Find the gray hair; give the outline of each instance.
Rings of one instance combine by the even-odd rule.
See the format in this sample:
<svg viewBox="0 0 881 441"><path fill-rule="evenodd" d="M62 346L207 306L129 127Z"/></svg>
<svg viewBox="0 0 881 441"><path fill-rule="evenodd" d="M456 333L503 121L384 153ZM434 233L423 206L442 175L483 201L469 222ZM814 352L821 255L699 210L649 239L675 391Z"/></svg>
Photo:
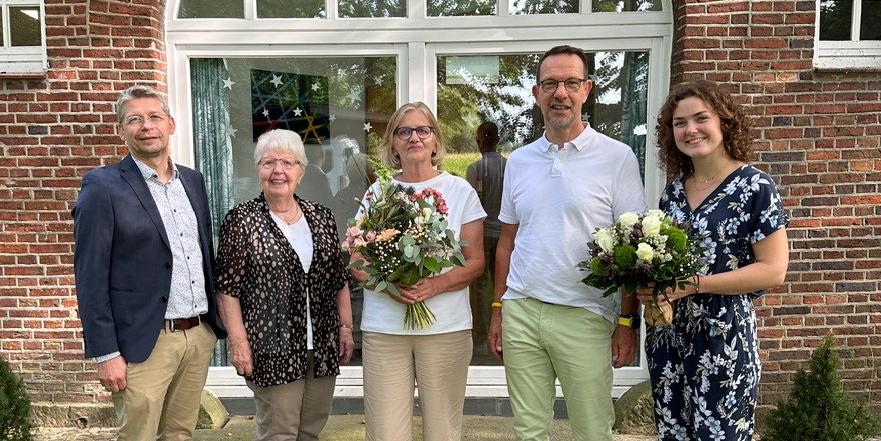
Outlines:
<svg viewBox="0 0 881 441"><path fill-rule="evenodd" d="M283 152L292 156L305 167L308 163L305 152L304 145L300 136L295 132L284 129L275 129L263 133L258 138L254 153L255 166L257 166L264 153L270 150Z"/></svg>
<svg viewBox="0 0 881 441"><path fill-rule="evenodd" d="M152 98L160 101L163 112L171 118L171 114L166 95L156 90L150 86L144 85L134 85L124 90L118 98L115 107L118 123L123 125L124 112L123 114L124 105L133 100L143 98Z"/></svg>

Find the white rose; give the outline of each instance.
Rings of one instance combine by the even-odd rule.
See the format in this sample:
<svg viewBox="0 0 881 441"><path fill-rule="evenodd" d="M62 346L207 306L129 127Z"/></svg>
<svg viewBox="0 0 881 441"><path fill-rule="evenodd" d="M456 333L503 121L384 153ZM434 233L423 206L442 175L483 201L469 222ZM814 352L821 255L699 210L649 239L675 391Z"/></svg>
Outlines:
<svg viewBox="0 0 881 441"><path fill-rule="evenodd" d="M651 246L645 243L639 243L636 252L637 257L641 260L647 262L651 262L654 255L654 251Z"/></svg>
<svg viewBox="0 0 881 441"><path fill-rule="evenodd" d="M655 217L662 218L666 215L665 214L662 210L656 209L651 209L646 212L646 215L649 216Z"/></svg>
<svg viewBox="0 0 881 441"><path fill-rule="evenodd" d="M622 227L629 229L635 225L639 220L639 215L633 212L626 212L621 215L618 220Z"/></svg>
<svg viewBox="0 0 881 441"><path fill-rule="evenodd" d="M422 217L428 220L430 219L432 212L431 208L427 207L424 207L422 210Z"/></svg>
<svg viewBox="0 0 881 441"><path fill-rule="evenodd" d="M610 230L605 228L601 228L596 231L594 235L594 239L596 243L603 251L608 252L612 252L615 244L615 240Z"/></svg>
<svg viewBox="0 0 881 441"><path fill-rule="evenodd" d="M650 215L644 218L642 222L642 228L644 236L649 237L655 236L659 234L662 221L661 222L661 217Z"/></svg>

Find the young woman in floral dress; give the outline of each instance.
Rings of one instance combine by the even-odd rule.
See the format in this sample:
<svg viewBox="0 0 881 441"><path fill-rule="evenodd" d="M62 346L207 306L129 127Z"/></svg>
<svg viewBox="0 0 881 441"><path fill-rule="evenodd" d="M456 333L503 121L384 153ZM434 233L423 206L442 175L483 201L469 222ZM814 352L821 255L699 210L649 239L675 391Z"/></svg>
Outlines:
<svg viewBox="0 0 881 441"><path fill-rule="evenodd" d="M754 416L761 370L753 300L764 294L764 289L783 284L788 264L787 218L776 185L769 176L746 162L752 148L748 119L742 107L717 84L706 80L674 86L661 110L657 130L661 161L671 178L658 207L679 222L687 224L691 233L700 238L704 248L704 266L689 287L668 292L674 311L673 325L647 329L646 344L657 428L660 440L751 440L754 432ZM637 291L643 304L651 301L651 288L641 288Z"/></svg>

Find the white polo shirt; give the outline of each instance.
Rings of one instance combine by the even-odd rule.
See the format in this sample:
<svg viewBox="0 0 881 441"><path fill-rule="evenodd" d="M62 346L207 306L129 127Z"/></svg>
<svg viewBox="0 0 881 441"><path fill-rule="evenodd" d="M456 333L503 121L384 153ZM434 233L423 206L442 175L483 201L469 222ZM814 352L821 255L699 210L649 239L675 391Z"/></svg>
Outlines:
<svg viewBox="0 0 881 441"><path fill-rule="evenodd" d="M592 241L595 228L609 226L622 213L630 211L640 212L646 209L644 190L636 157L628 146L599 133L587 125L580 135L560 149L549 142L545 136L513 152L507 162L499 220L504 223L518 225L504 300L530 297L549 303L587 308L614 323L615 315L612 296L602 297L602 291L579 282L587 275L576 268L578 263L587 258L588 242Z"/></svg>

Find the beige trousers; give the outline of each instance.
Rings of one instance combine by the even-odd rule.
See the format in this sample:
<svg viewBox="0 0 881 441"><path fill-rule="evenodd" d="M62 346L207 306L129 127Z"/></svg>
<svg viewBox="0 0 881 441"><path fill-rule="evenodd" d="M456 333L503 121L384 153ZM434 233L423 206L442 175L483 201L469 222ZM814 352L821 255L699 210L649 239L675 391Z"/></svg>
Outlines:
<svg viewBox="0 0 881 441"><path fill-rule="evenodd" d="M117 393L113 393L112 397L120 429L118 439L129 441L178 441L191 440L196 426L202 392L207 376L209 364L217 339L209 324L204 323L199 326L183 331L161 331L156 344L148 359L141 363L129 363L127 367L127 388Z"/></svg>
<svg viewBox="0 0 881 441"><path fill-rule="evenodd" d="M414 401L414 382L418 385L423 423L423 437L425 441L457 441L461 439L462 416L468 367L472 354L471 330L450 333L414 336L384 334L364 332L362 341L366 432L366 441L410 441L412 437L412 421Z"/></svg>
<svg viewBox="0 0 881 441"><path fill-rule="evenodd" d="M254 393L256 408L256 441L317 441L319 434L326 424L331 408L336 380L336 376L314 378L313 360L310 350L306 378L290 383L267 387L261 387L251 382L246 383Z"/></svg>

